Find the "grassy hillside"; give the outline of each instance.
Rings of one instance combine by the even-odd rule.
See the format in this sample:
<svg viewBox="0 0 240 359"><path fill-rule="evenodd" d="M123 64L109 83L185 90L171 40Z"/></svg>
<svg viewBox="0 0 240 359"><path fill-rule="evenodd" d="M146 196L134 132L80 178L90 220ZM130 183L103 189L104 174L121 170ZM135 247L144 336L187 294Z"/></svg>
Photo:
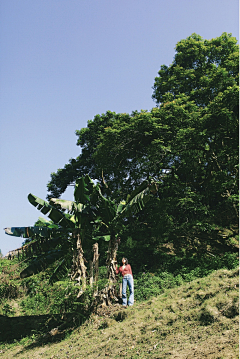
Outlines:
<svg viewBox="0 0 240 359"><path fill-rule="evenodd" d="M32 288L29 294L29 285L25 282L17 283L17 264L5 262L1 275L1 283L6 283L12 292L1 304L0 329L0 358L106 358L205 358L238 358L238 269L220 269L203 278L198 278L173 288L162 289L161 294L144 301L137 301L133 308L123 309L117 305L107 308L100 308L89 316L82 316L71 310L61 314L58 305L57 293L61 294L61 289L52 295L56 308L48 303L48 297L46 296L45 310L39 296L39 308L31 308L31 297L37 303L36 298L40 293ZM135 281L143 286L145 282Z"/></svg>

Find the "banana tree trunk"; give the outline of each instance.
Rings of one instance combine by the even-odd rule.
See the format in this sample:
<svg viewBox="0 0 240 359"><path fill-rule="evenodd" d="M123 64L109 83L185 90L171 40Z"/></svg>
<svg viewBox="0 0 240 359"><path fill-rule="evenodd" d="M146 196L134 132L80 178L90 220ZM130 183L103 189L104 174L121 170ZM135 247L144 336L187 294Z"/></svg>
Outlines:
<svg viewBox="0 0 240 359"><path fill-rule="evenodd" d="M91 259L89 262L89 284L91 288L93 285L93 280L94 282L93 275L93 262Z"/></svg>
<svg viewBox="0 0 240 359"><path fill-rule="evenodd" d="M118 247L118 242L115 235L113 234L112 233L109 243L106 262L108 270L107 274L108 278L108 284L99 294L101 299L102 305L102 306L106 306L111 305L113 300L117 302L118 300L117 296L116 283L117 282L116 275L116 258Z"/></svg>
<svg viewBox="0 0 240 359"><path fill-rule="evenodd" d="M109 285L110 285L116 282L116 259L118 247L118 243L115 235L113 233L110 238L108 250L107 254L107 258L106 262L108 269L108 277Z"/></svg>
<svg viewBox="0 0 240 359"><path fill-rule="evenodd" d="M80 234L78 234L77 237L76 250L74 251L73 260L72 271L71 276L71 280L75 280L80 287L81 285L81 289L79 293L78 292L78 296L79 298L86 289L86 267L84 263L84 259L82 246L81 241Z"/></svg>
<svg viewBox="0 0 240 359"><path fill-rule="evenodd" d="M94 280L95 286L95 290L94 295L96 295L98 291L98 283L99 267L99 258L98 247L98 243L95 243L93 246L93 254L94 252L93 261L93 265L95 273Z"/></svg>

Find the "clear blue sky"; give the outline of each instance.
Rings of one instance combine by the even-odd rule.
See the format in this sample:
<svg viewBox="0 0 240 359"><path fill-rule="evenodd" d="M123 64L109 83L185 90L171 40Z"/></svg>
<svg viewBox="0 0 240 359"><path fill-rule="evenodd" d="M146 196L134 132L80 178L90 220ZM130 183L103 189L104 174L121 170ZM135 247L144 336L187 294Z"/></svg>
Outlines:
<svg viewBox="0 0 240 359"><path fill-rule="evenodd" d="M5 235L3 227L33 225L41 213L28 203L27 196L30 192L44 199L47 194L46 186L50 178L50 173L64 166L70 158L75 157L80 153L80 148L76 146L76 130L86 126L89 119L108 110L129 113L135 110L149 109L155 106L151 98L154 80L162 64L170 64L174 56L174 47L178 41L189 36L194 32L207 39L219 36L225 31L238 38L238 0L232 0L90 0L1 0L0 7L0 157L1 163L0 186L1 190L0 223L0 248L4 255L10 250L21 246L23 239ZM62 198L72 199L72 192L68 189Z"/></svg>

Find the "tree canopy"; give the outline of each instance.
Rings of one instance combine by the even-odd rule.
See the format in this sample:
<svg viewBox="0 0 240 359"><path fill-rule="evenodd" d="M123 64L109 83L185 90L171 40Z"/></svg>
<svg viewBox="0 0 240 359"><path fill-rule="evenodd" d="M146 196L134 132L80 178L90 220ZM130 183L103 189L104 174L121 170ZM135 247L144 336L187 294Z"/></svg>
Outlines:
<svg viewBox="0 0 240 359"><path fill-rule="evenodd" d="M233 239L235 235L238 221L238 98L238 49L237 40L229 34L223 33L220 37L206 41L196 34L178 42L173 62L169 66L163 65L155 79L153 90L153 98L158 106L149 111L136 111L131 114L126 114L111 112L95 116L93 120L88 121L87 127L76 132L82 152L76 159L71 159L65 167L51 174L51 180L48 184L49 197L59 197L72 182L86 173L103 184L107 183L107 190L112 199L121 200L144 180L155 179L160 183L155 199L138 216L134 223L130 219L124 224L126 236L141 239L145 249L149 245L161 251L170 242L176 250L193 253L209 250L222 252L233 249ZM102 186L103 194L106 187Z"/></svg>

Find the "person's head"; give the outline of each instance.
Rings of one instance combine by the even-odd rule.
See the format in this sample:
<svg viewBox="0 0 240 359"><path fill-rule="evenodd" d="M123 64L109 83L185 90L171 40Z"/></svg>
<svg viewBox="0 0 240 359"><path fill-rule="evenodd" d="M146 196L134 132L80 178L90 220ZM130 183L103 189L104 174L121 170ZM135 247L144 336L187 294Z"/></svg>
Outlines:
<svg viewBox="0 0 240 359"><path fill-rule="evenodd" d="M127 265L128 263L128 259L125 257L123 257L122 260L123 266L124 264Z"/></svg>

